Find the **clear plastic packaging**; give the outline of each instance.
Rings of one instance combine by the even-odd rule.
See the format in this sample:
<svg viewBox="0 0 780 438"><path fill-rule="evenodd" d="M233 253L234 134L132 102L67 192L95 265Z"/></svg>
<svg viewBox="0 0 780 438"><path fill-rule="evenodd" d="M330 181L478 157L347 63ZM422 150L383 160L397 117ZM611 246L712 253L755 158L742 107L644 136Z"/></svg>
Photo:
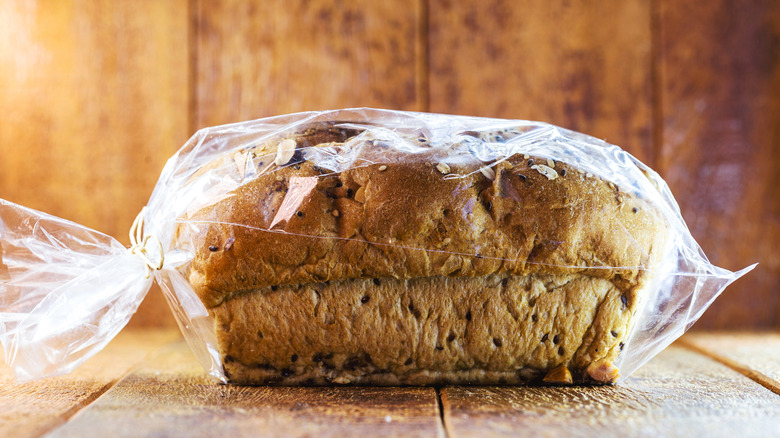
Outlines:
<svg viewBox="0 0 780 438"><path fill-rule="evenodd" d="M205 369L218 380L226 381L212 317L187 277L210 222L197 213L239 194L241 188L288 167L305 162L315 165L319 175L285 179L286 189L277 212L260 211L270 217L270 226L249 231L319 239L363 239L372 245L394 246L405 243L379 242L365 236L303 235L288 226L320 180L351 169L370 166L378 173L398 163L425 163L444 180L471 181L481 177L489 185L511 157L535 157L538 162L529 168L551 181L563 177L558 162L586 177L605 181L619 193L630 193L648 203L663 220L665 230L664 249L656 249L656 263L638 270L652 269L615 364L624 378L686 331L729 283L748 272L752 266L735 273L711 265L689 232L666 184L656 173L619 148L603 141L544 123L368 109L300 113L204 129L196 133L167 163L148 203L131 232L134 247L127 249L113 238L71 222L0 200L0 338L7 360L19 381L68 373L107 344L125 326L154 281L158 281L190 346ZM286 140L311 128L350 133L346 141L315 145ZM467 245L451 253L463 257L485 257L480 248ZM583 266L556 266L562 269L594 270L637 267L604 266L583 262ZM419 244L411 250L441 253L449 250ZM562 247L575 246L578 242L562 242ZM532 258L523 261L524 266L535 263ZM354 199L367 194L350 193ZM515 260L499 260L510 266Z"/></svg>

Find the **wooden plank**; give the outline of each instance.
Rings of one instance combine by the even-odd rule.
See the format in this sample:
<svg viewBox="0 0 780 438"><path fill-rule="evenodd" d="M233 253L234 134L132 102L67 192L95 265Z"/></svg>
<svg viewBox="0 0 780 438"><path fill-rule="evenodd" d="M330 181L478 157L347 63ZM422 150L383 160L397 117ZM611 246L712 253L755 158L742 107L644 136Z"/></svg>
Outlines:
<svg viewBox="0 0 780 438"><path fill-rule="evenodd" d="M769 0L737 2L722 0L698 3L663 0L659 3L659 91L662 119L659 171L666 179L676 196L689 227L712 262L729 269L738 269L755 262L760 262L756 269L729 289L702 318L696 327L707 329L772 329L780 327L780 267L780 198L776 191L780 181L780 149L777 145L780 122L780 62L778 42L780 38L780 2Z"/></svg>
<svg viewBox="0 0 780 438"><path fill-rule="evenodd" d="M602 138L619 145L648 164L653 165L653 149L650 0L626 1L621 0L556 2L541 0L470 0L466 1L432 0L429 7L430 111L546 121Z"/></svg>
<svg viewBox="0 0 780 438"><path fill-rule="evenodd" d="M55 437L108 436L166 436L182 434L189 436L306 436L329 437L362 436L443 436L436 394L434 388L402 388L340 387L328 388L244 387L218 384L208 378L184 343L180 342L162 350L68 423L50 435Z"/></svg>
<svg viewBox="0 0 780 438"><path fill-rule="evenodd" d="M682 338L679 342L684 346L706 355L748 377L780 396L780 333L752 333L693 333Z"/></svg>
<svg viewBox="0 0 780 438"><path fill-rule="evenodd" d="M222 2L198 1L196 15L195 126L202 127L292 112L362 106L384 107L395 109L422 109L423 102L418 85L418 38L420 15L420 0L405 0L393 2L375 2L320 0L257 0L251 1L227 0Z"/></svg>
<svg viewBox="0 0 780 438"><path fill-rule="evenodd" d="M0 71L0 112L5 115L0 130L2 154L0 177L0 196L69 219L115 236L127 243L127 233L134 218L149 196L164 163L187 140L187 31L187 0L169 1L118 2L101 0L92 2L37 2L15 1L3 3L0 32L3 67Z"/></svg>
<svg viewBox="0 0 780 438"><path fill-rule="evenodd" d="M4 1L0 11L0 112L0 197L83 224L114 236L129 245L128 232L133 220L147 200L165 162L188 138L188 79L187 0L118 2L106 0L85 1ZM139 313L143 325L175 324L158 292Z"/></svg>
<svg viewBox="0 0 780 438"><path fill-rule="evenodd" d="M682 348L672 346L653 359L622 385L609 387L550 388L486 387L452 387L441 390L444 419L449 437L513 436L654 437L658 436L677 437L701 436L724 437L755 437L770 436L780 430L780 398L747 378L708 358Z"/></svg>
<svg viewBox="0 0 780 438"><path fill-rule="evenodd" d="M147 355L161 346L180 337L179 332L174 330L148 330L140 331L126 330L121 333L103 350L69 375L42 380L20 383L14 381L10 368L4 364L0 364L0 436L11 436L18 437L39 436L66 421L73 415L105 392L138 363L144 360Z"/></svg>

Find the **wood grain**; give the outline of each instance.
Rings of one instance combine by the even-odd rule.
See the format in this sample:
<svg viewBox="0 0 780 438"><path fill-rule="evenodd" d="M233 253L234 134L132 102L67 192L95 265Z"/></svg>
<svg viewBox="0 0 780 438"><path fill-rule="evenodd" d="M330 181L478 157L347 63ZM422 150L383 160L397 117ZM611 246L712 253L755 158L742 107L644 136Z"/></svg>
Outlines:
<svg viewBox="0 0 780 438"><path fill-rule="evenodd" d="M445 436L455 437L470 436L648 436L724 436L770 436L780 430L780 396L730 368L689 349L694 344L774 377L780 374L777 355L780 338L777 334L706 334L686 335L683 349L677 343L660 354L619 386L559 388L551 387L448 387L441 389L442 425L434 388L372 388L348 387L320 388L246 387L217 384L206 376L176 331L124 331L110 346L71 375L23 386L10 381L7 368L0 371L0 435L24 436L106 436Z"/></svg>
<svg viewBox="0 0 780 438"><path fill-rule="evenodd" d="M197 1L195 29L196 58L195 63L195 124L197 128L299 111L365 106L382 107L394 109L420 110L423 102L418 85L418 41L420 7L419 0L405 0L393 2L373 2L321 0L297 0L247 1L232 0L219 2Z"/></svg>
<svg viewBox="0 0 780 438"><path fill-rule="evenodd" d="M128 243L127 233L135 216L148 198L164 163L187 138L187 35L186 0L163 2L117 2L102 0L98 1L31 2L21 1L3 2L0 32L0 61L0 111L4 117L0 130L2 154L0 177L0 196L95 228Z"/></svg>
<svg viewBox="0 0 780 438"><path fill-rule="evenodd" d="M71 421L51 434L55 437L108 436L166 436L180 434L196 437L229 436L306 436L329 437L364 436L443 436L435 390L431 388L401 388L341 387L327 388L243 387L218 384L207 378L184 342L179 342L164 349L115 386Z"/></svg>
<svg viewBox="0 0 780 438"><path fill-rule="evenodd" d="M117 2L109 0L26 1L13 0L0 3L0 188L0 197L90 226L127 242L126 232L141 206L145 203L165 161L196 128L294 111L364 105L404 109L545 120L616 142L658 170L669 181L693 233L714 263L734 270L759 261L759 267L727 290L695 328L780 328L780 198L780 55L780 3L769 0L738 1L728 0L683 5L666 0L544 2L540 0L409 0L382 2L316 0ZM175 325L163 300L155 289L131 323L136 326Z"/></svg>
<svg viewBox="0 0 780 438"><path fill-rule="evenodd" d="M431 0L429 9L430 111L437 112L541 120L596 136L619 145L650 165L654 162L652 104L650 1L552 2L541 0L499 0L475 1Z"/></svg>
<svg viewBox="0 0 780 438"><path fill-rule="evenodd" d="M681 345L708 356L721 363L748 377L780 396L780 333L752 333L696 333L685 336L680 341Z"/></svg>
<svg viewBox="0 0 780 438"><path fill-rule="evenodd" d="M24 383L19 383L14 380L10 369L4 363L0 363L0 436L11 436L18 437L39 436L67 420L110 388L133 367L155 349L180 337L178 331L166 330L152 330L136 331L128 330L118 335L106 348L69 375Z"/></svg>
<svg viewBox="0 0 780 438"><path fill-rule="evenodd" d="M697 324L697 328L778 328L780 324L780 199L776 191L780 181L780 18L780 1L737 1L721 0L696 4L662 0L659 4L659 91L662 117L659 171L666 179L677 198L689 227L713 263L732 270L759 261L757 269L729 288Z"/></svg>
<svg viewBox="0 0 780 438"><path fill-rule="evenodd" d="M452 387L441 390L444 419L449 438L493 436L654 437L658 436L677 437L703 436L722 437L757 437L770 436L780 430L780 398L741 374L696 353L672 346L647 364L621 386L581 388Z"/></svg>
<svg viewBox="0 0 780 438"><path fill-rule="evenodd" d="M36 1L3 1L0 11L0 112L0 197L74 221L106 233L128 245L128 232L133 220L147 200L165 162L189 136L187 124L188 99L187 0L122 2L106 1ZM160 294L153 294L141 312L145 324L173 323Z"/></svg>

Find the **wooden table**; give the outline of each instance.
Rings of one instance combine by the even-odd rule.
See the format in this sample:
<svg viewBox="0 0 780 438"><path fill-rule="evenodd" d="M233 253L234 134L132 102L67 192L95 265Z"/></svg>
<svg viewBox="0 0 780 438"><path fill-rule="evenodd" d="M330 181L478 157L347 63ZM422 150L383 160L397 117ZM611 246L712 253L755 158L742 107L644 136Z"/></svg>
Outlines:
<svg viewBox="0 0 780 438"><path fill-rule="evenodd" d="M586 388L458 387L430 388L373 388L351 387L319 388L243 387L216 384L206 376L176 331L145 330L124 332L103 351L69 376L22 384L15 383L6 367L0 368L0 437L51 436L211 436L226 437L257 436L446 436L450 437L519 436L671 436L738 436L780 436L780 333L742 334L689 334L656 357L620 386Z"/></svg>

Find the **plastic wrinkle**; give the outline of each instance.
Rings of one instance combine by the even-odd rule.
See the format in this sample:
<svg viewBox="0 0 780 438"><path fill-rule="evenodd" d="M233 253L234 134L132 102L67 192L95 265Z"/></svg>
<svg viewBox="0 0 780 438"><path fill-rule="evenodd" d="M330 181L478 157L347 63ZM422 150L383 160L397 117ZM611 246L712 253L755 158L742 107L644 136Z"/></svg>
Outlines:
<svg viewBox="0 0 780 438"><path fill-rule="evenodd" d="M291 114L203 129L194 134L165 166L149 200L133 225L129 250L109 236L74 223L0 199L0 341L7 361L20 381L68 373L104 347L128 322L153 283L157 281L199 363L216 379L226 383L211 315L189 282L190 267L199 248L203 248L203 231L216 223L260 232L320 239L353 240L379 246L582 270L613 269L640 270L653 272L615 365L624 378L684 333L728 285L756 266L733 272L712 266L690 233L668 187L658 174L621 149L589 136L544 123L359 108ZM326 177L341 181L342 172L373 165L379 173L398 163L430 166L432 174L453 185L453 197L476 189L470 185L476 179L497 187L507 160L520 156L542 160L528 164L529 171L544 175L552 184L563 176L559 162L589 178L601 179L613 187L619 204L621 194L629 194L651 205L662 216L669 233L658 264L651 266L622 266L553 264L534 260L511 260L480 253L479 243L460 251L351 237L300 233L289 228ZM198 219L198 212L239 195L240 190L260 178L276 179L279 187L265 193L279 203L276 212L258 204L257 215L268 218L268 228L223 221ZM311 127L334 134L349 132L344 142L306 141ZM280 170L310 162L319 175L293 176L287 182ZM481 202L479 198L465 203L454 214L468 219ZM553 251L576 242L550 241L539 241ZM371 191L361 186L365 192L348 194L349 202L360 202ZM640 244L624 226L622 238L635 246ZM294 152L288 139L282 155L277 150L283 139L295 138ZM517 189L501 197L521 203ZM210 251L229 249L233 242L228 240ZM562 201L554 212L571 207ZM479 225L472 221L468 225L475 231Z"/></svg>

